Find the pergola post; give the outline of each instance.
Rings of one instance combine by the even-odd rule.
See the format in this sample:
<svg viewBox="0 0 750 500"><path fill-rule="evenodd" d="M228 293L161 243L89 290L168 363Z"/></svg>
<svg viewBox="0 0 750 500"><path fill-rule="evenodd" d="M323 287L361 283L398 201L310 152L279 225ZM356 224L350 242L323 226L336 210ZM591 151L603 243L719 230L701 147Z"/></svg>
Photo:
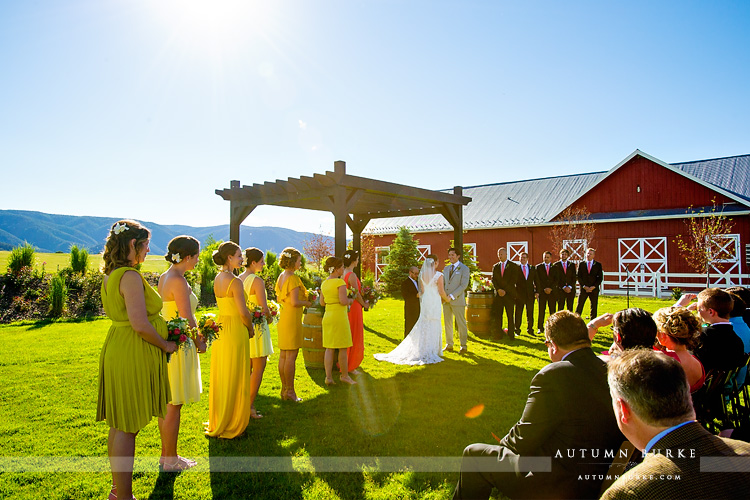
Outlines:
<svg viewBox="0 0 750 500"><path fill-rule="evenodd" d="M335 187L334 198L334 204L335 232L335 256L342 256L346 249L346 245L347 209L347 189L343 186L339 185ZM337 175L344 176L346 171L345 161L334 161L334 170Z"/></svg>
<svg viewBox="0 0 750 500"><path fill-rule="evenodd" d="M463 205L458 204L454 206L456 219L453 224L454 228L454 246L458 249L463 257ZM462 186L454 186L454 195L458 196L462 196Z"/></svg>
<svg viewBox="0 0 750 500"><path fill-rule="evenodd" d="M245 201L239 201L234 199L230 199L230 240L239 245L240 243L240 225L254 209L257 205L252 204ZM230 183L231 188L235 189L240 189L240 180L232 180Z"/></svg>

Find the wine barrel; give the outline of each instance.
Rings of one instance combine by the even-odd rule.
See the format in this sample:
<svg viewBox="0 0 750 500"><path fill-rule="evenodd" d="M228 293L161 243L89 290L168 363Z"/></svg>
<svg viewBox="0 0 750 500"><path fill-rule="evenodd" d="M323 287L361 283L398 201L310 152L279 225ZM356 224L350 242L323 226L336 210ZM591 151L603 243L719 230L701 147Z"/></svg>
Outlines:
<svg viewBox="0 0 750 500"><path fill-rule="evenodd" d="M468 296L466 312L467 326L470 331L481 338L488 338L490 334L491 311L494 294L491 292L468 292Z"/></svg>
<svg viewBox="0 0 750 500"><path fill-rule="evenodd" d="M325 350L322 343L322 329L323 309L315 308L308 308L303 318L303 345L302 349L304 361L307 368L324 368L324 358Z"/></svg>

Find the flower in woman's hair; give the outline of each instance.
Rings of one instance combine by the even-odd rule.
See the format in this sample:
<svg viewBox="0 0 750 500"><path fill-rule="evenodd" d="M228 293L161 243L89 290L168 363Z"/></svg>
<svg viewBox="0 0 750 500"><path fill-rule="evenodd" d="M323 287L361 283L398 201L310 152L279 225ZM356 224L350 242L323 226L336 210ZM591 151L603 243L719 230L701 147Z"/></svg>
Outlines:
<svg viewBox="0 0 750 500"><path fill-rule="evenodd" d="M180 263L182 259L179 253L173 253L171 256L171 258L172 262L176 263Z"/></svg>
<svg viewBox="0 0 750 500"><path fill-rule="evenodd" d="M281 257L290 258L292 257L291 253L287 252L282 252L280 255Z"/></svg>
<svg viewBox="0 0 750 500"><path fill-rule="evenodd" d="M335 271L335 267L332 266L328 268L328 273L330 274L334 272Z"/></svg>
<svg viewBox="0 0 750 500"><path fill-rule="evenodd" d="M124 223L118 223L120 222L116 223L112 230L115 235L118 235L123 232L129 229L129 227Z"/></svg>

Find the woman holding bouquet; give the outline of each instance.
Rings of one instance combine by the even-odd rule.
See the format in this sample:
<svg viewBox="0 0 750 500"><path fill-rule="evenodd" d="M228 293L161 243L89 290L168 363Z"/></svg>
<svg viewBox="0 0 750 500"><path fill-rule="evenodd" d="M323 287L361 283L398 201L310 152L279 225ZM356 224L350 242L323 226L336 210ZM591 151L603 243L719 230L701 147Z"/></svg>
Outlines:
<svg viewBox="0 0 750 500"><path fill-rule="evenodd" d="M103 306L108 317L112 321L100 355L97 421L106 420L109 427L108 448L113 480L109 499L132 499L132 474L136 435L155 416L163 417L167 410L167 404L171 399L165 354L176 351L176 343L167 341L167 325L160 315L162 300L134 267L144 261L149 249L150 231L136 221L122 220L113 225L107 238L102 259L103 282L101 292Z"/></svg>
<svg viewBox="0 0 750 500"><path fill-rule="evenodd" d="M313 305L307 298L307 291L295 271L301 268L301 253L293 247L286 247L279 256L279 266L284 270L279 276L275 285L275 291L281 308L279 320L277 327L280 353L279 362L279 372L282 385L281 390L281 399L299 402L303 401L297 395L294 388L295 366L299 350L302 346L302 322L303 308Z"/></svg>
<svg viewBox="0 0 750 500"><path fill-rule="evenodd" d="M354 250L347 250L343 256L344 273L343 278L349 290L356 290L353 302L349 310L348 316L352 339L352 345L348 350L347 354L348 358L348 371L356 375L357 369L360 365L364 357L363 320L363 309L367 309L369 305L363 298L361 292L362 292L361 281L354 272L354 268L359 264L360 253Z"/></svg>
<svg viewBox="0 0 750 500"><path fill-rule="evenodd" d="M159 462L161 470L168 472L186 470L196 465L196 461L185 459L177 454L177 446L181 408L184 403L199 402L202 389L200 363L197 353L205 351L205 344L199 333L195 341L190 337L171 358L168 363L169 380L172 398L167 407L166 416L158 420L162 444L162 450ZM191 329L197 327L195 316L198 300L185 278L185 273L196 266L199 256L199 241L189 236L177 236L169 242L165 260L171 264L168 270L160 276L158 290L163 300L162 317L168 321L177 317L186 318Z"/></svg>
<svg viewBox="0 0 750 500"><path fill-rule="evenodd" d="M245 272L238 277L242 280L248 309L252 312L256 307L260 307L263 315L266 319L262 324L255 327L255 335L250 341L250 355L251 367L250 390L251 417L257 419L263 416L256 411L254 404L262 379L268 357L273 351L268 322L272 319L267 300L264 280L257 275L263 268L265 264L263 252L256 248L247 248L245 252Z"/></svg>
<svg viewBox="0 0 750 500"><path fill-rule="evenodd" d="M326 376L325 385L333 385L334 381L332 377L334 350L339 349L338 361L341 372L340 380L345 383L356 384L348 374L348 360L347 351L352 345L352 337L346 309L355 299L347 297L347 284L341 279L344 269L343 261L336 257L329 257L324 264L329 276L321 285L321 291L320 304L326 307L322 322L322 336L323 346L326 350L324 361Z"/></svg>
<svg viewBox="0 0 750 500"><path fill-rule="evenodd" d="M221 271L214 280L214 290L219 310L217 322L222 328L222 334L214 341L212 349L209 400L209 420L206 432L208 436L230 439L238 436L244 432L249 422L251 411L251 404L249 393L251 371L249 339L254 337L252 315L247 308L241 281L232 272L243 265L242 250L235 242L229 241L221 244L213 254L213 261L221 267Z"/></svg>

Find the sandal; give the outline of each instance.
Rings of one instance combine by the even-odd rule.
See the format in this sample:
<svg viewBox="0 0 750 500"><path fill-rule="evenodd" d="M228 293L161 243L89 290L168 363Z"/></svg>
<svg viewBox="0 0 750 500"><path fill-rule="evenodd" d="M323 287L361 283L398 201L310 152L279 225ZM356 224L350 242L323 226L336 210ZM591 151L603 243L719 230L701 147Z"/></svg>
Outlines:
<svg viewBox="0 0 750 500"><path fill-rule="evenodd" d="M298 402L298 403L303 401L302 398L298 398L295 391L292 389L287 392L287 394L286 399L294 402Z"/></svg>
<svg viewBox="0 0 750 500"><path fill-rule="evenodd" d="M259 419L263 418L263 415L259 413L258 413L256 409L252 408L251 411L251 415L250 413L251 418L255 419Z"/></svg>
<svg viewBox="0 0 750 500"><path fill-rule="evenodd" d="M169 463L160 459L160 463L159 467L160 471L165 472L180 472L191 468L197 465L195 461L187 459L178 455L176 461L172 464Z"/></svg>
<svg viewBox="0 0 750 500"><path fill-rule="evenodd" d="M355 385L358 383L352 379L348 376L344 377L343 376L339 378L341 382L346 383L351 385Z"/></svg>
<svg viewBox="0 0 750 500"><path fill-rule="evenodd" d="M117 500L116 489L116 487L113 483L108 498L108 500Z"/></svg>
<svg viewBox="0 0 750 500"><path fill-rule="evenodd" d="M334 380L331 378L326 378L325 380L325 384L328 386L334 385L336 384Z"/></svg>

